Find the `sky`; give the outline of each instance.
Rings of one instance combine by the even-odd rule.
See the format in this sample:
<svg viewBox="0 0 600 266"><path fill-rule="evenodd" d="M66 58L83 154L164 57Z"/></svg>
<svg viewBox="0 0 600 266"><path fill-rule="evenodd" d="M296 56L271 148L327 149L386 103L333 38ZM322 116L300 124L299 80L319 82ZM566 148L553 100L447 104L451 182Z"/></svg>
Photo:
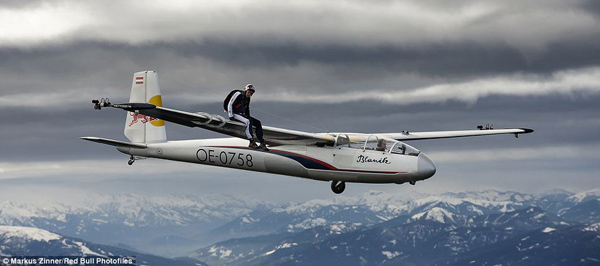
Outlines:
<svg viewBox="0 0 600 266"><path fill-rule="evenodd" d="M493 124L495 128L531 127L536 132L515 138L510 135L408 142L428 155L437 165L437 175L414 186L347 184L345 195L353 196L373 189L390 192L496 189L532 192L561 187L575 192L600 187L600 27L600 2L591 0L472 1L386 0L368 1L346 0L318 1L134 1L32 1L0 0L0 121L0 186L16 188L63 188L72 184L121 191L241 194L281 202L332 196L327 182L150 159L127 166L127 156L109 147L78 139L84 135L123 140L124 113L117 110L93 111L91 99L110 98L112 102L127 102L133 73L145 70L158 70L164 106L174 109L221 114L221 102L228 92L252 82L256 87L251 113L267 125L311 132L389 132L475 129L478 124ZM222 137L214 132L167 123L167 136L170 140Z"/></svg>

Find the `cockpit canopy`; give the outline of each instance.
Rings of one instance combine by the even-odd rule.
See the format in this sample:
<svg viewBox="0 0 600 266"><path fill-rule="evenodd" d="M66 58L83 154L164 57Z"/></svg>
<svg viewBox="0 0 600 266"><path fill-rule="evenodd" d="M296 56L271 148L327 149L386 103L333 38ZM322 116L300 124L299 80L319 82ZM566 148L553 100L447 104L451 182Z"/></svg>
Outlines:
<svg viewBox="0 0 600 266"><path fill-rule="evenodd" d="M336 135L336 141L334 146L339 148L343 147L374 151L379 151L383 153L389 153L413 156L418 156L421 152L413 147L405 143L392 139L380 137L373 135L369 135L341 134Z"/></svg>

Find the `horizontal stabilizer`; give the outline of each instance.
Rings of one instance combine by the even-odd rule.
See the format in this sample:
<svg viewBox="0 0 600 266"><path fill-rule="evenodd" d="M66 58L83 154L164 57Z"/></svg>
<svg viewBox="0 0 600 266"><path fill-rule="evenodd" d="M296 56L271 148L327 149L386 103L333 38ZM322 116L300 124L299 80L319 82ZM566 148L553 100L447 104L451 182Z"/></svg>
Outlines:
<svg viewBox="0 0 600 266"><path fill-rule="evenodd" d="M120 141L109 139L94 137L81 137L81 139L104 144L113 146L118 147L139 148L147 148L147 146L143 144L138 144Z"/></svg>

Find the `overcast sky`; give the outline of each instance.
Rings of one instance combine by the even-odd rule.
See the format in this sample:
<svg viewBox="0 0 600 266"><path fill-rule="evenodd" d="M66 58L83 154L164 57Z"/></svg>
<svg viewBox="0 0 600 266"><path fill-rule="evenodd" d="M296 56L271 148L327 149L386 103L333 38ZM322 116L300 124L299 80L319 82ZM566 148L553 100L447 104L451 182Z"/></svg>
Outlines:
<svg viewBox="0 0 600 266"><path fill-rule="evenodd" d="M36 1L0 0L0 135L0 184L27 183L60 186L73 180L119 186L125 181L132 190L148 190L149 179L172 191L235 193L282 201L330 196L329 185L323 182L150 159L128 167L127 156L110 147L79 140L80 136L96 136L122 140L125 113L117 110L94 111L89 100L108 96L113 102L127 102L133 72L145 70L158 70L165 107L221 114L221 102L230 90L252 83L257 87L252 106L253 113L267 125L307 131L390 132L474 129L479 124L493 124L496 128L527 127L536 131L516 139L509 135L410 142L435 160L438 170L435 176L414 186L348 184L345 194L354 195L371 189L401 193L411 190L434 191L492 188L531 191L559 187L578 191L600 186L600 1L533 0L529 1L430 1L416 0L340 1L150 1ZM167 123L167 137L171 139L222 137L217 134Z"/></svg>

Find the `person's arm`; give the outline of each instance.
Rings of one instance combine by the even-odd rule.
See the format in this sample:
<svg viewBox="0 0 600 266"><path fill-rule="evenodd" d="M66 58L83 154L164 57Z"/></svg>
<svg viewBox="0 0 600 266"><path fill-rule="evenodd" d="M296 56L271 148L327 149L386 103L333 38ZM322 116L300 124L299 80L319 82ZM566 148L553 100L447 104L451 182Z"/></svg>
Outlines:
<svg viewBox="0 0 600 266"><path fill-rule="evenodd" d="M240 92L236 92L230 99L228 106L228 115L230 119L233 118L233 107L234 103L236 100L241 94Z"/></svg>

